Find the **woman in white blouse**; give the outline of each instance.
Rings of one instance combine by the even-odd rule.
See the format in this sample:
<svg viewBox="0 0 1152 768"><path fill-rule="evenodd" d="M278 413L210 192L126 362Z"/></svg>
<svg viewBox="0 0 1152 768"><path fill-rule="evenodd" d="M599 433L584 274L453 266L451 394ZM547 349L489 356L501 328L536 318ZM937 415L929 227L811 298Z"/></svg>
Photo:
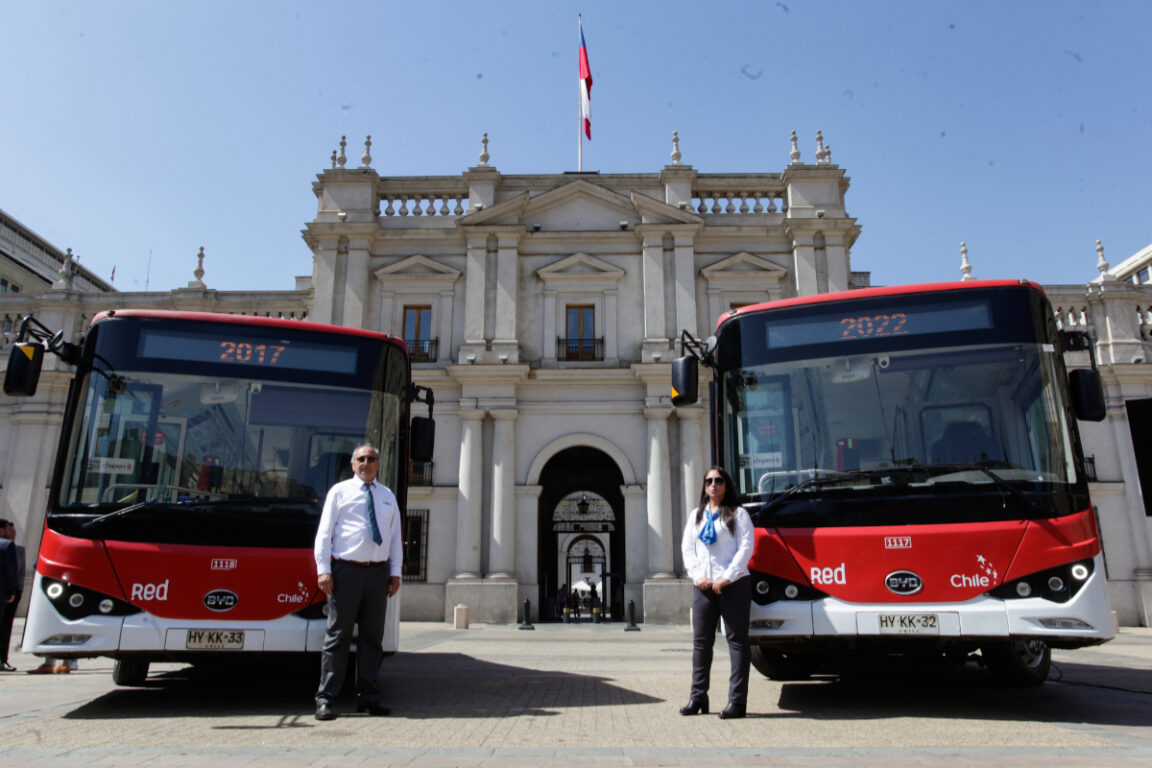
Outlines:
<svg viewBox="0 0 1152 768"><path fill-rule="evenodd" d="M746 510L739 506L737 493L727 472L715 465L706 472L699 505L689 516L682 540L682 552L685 569L695 585L693 592L693 671L689 703L680 709L682 716L709 712L708 689L714 642L719 621L723 618L730 654L731 672L727 705L719 715L723 719L745 717L751 657L748 635L751 597L751 581L748 565L753 549L753 524Z"/></svg>

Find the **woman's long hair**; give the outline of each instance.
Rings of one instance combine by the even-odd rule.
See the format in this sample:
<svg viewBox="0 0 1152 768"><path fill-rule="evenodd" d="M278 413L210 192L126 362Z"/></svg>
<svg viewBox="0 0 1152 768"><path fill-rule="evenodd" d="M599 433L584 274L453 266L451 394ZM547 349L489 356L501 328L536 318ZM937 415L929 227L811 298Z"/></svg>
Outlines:
<svg viewBox="0 0 1152 768"><path fill-rule="evenodd" d="M705 478L712 471L718 472L724 481L724 494L720 503L721 513L719 518L728 528L730 533L735 533L735 512L739 504L739 498L731 477L723 467L713 465L705 473ZM696 516L696 523L700 524L703 520L704 511L710 500L707 494L707 489L702 480L700 498Z"/></svg>

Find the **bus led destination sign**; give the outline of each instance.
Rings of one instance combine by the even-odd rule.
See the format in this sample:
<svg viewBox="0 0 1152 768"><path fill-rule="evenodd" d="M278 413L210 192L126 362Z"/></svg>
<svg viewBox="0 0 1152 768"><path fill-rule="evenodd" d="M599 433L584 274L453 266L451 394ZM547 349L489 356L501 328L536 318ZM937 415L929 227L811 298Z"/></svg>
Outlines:
<svg viewBox="0 0 1152 768"><path fill-rule="evenodd" d="M807 345L974 330L990 329L993 325L990 303L986 300L967 300L953 303L897 305L878 309L856 311L841 308L836 311L817 314L806 313L797 317L767 319L767 348L776 349Z"/></svg>
<svg viewBox="0 0 1152 768"><path fill-rule="evenodd" d="M140 336L139 357L270 368L319 371L338 373L353 373L356 369L357 352L355 348L301 342L290 338L266 338L241 336L233 333L214 335L163 330L142 330Z"/></svg>

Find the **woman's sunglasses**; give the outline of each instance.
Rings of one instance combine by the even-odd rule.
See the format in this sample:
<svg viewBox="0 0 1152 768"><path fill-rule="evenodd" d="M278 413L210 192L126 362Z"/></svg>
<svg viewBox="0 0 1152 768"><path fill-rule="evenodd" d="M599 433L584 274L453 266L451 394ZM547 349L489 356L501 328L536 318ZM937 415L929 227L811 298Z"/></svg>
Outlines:
<svg viewBox="0 0 1152 768"><path fill-rule="evenodd" d="M706 486L716 484L724 485L724 479L721 477L710 477L704 479L704 483Z"/></svg>

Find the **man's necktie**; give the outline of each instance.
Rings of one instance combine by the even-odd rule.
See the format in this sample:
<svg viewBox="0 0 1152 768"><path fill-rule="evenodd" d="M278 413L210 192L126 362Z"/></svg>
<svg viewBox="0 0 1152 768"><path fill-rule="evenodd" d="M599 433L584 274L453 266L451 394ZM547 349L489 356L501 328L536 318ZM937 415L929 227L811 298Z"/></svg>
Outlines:
<svg viewBox="0 0 1152 768"><path fill-rule="evenodd" d="M366 506L365 511L370 527L373 541L377 544L382 544L382 537L379 528L375 512L374 501L371 491L371 486L368 482L363 485L366 495Z"/></svg>

